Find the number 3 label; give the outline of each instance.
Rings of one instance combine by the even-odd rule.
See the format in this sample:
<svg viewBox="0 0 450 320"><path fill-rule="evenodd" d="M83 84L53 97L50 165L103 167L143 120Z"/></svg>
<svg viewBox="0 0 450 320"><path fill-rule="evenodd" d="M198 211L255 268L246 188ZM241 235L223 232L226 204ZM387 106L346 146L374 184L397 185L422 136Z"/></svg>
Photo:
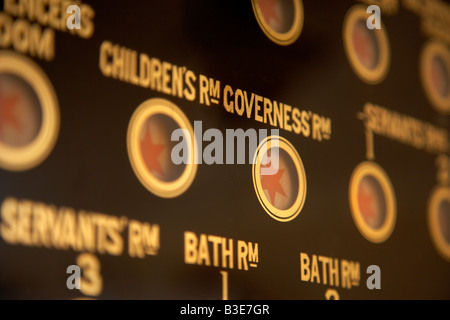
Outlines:
<svg viewBox="0 0 450 320"><path fill-rule="evenodd" d="M78 256L76 261L77 265L81 268L82 272L81 283L80 290L83 294L91 296L98 296L102 291L103 284L103 280L100 271L100 263L97 257L89 253L85 253Z"/></svg>

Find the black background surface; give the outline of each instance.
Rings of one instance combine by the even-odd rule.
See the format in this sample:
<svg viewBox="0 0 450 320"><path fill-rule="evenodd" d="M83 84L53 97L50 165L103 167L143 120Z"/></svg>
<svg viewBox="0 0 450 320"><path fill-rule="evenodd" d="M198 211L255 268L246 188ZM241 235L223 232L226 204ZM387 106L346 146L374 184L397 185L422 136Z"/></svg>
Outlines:
<svg viewBox="0 0 450 320"><path fill-rule="evenodd" d="M300 281L299 253L304 252L361 262L361 285L350 289L336 288L343 299L450 299L450 265L438 255L431 240L427 224L427 204L432 190L436 185L435 156L375 134L375 161L388 173L395 191L397 206L397 222L391 237L381 244L370 243L359 233L351 216L348 198L349 179L354 168L365 159L364 123L356 117L367 101L441 127L450 128L449 118L438 114L430 105L421 86L419 59L421 48L427 38L420 32L420 18L401 7L397 15L382 15L391 45L391 67L385 80L377 85L366 85L356 76L346 59L342 38L342 27L345 14L356 1L304 0L304 27L299 39L290 46L279 46L268 39L257 24L250 1L85 1L95 9L95 34L87 40L56 31L56 58L51 62L35 59L50 79L58 96L61 115L61 128L57 143L49 157L36 168L20 173L0 170L0 202L8 196L114 215L159 224L161 228L161 248L158 255L141 259L131 258L125 253L119 257L96 254L101 262L103 289L99 299L222 299L220 268L184 264L184 231L192 231L259 243L259 265L247 271L229 270L229 299L323 299L328 286ZM134 175L127 155L126 136L129 120L135 109L145 100L155 97L166 98L179 106L191 121L203 120L203 129L272 129L267 125L227 112L220 106L209 107L103 76L98 66L100 44L105 40L124 46L221 81L222 89L225 84L332 118L332 140L319 142L280 129L280 134L293 144L302 158L308 182L306 202L298 217L287 223L278 222L265 213L256 196L252 180L251 165L200 165L192 186L182 195L173 199L162 199L147 191ZM0 298L72 299L82 295L66 288L66 267L75 263L78 252L9 245L0 239ZM368 290L365 284L367 265L381 266L382 290Z"/></svg>

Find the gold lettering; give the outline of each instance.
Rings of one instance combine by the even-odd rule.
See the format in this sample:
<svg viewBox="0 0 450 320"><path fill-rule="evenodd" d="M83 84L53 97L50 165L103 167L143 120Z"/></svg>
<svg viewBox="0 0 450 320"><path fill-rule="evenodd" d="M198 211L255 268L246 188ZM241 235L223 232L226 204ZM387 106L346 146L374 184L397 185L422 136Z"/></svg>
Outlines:
<svg viewBox="0 0 450 320"><path fill-rule="evenodd" d="M139 80L139 85L143 87L149 87L150 83L150 70L151 62L149 57L145 54L140 54L140 59Z"/></svg>
<svg viewBox="0 0 450 320"><path fill-rule="evenodd" d="M191 101L195 100L196 96L196 91L194 87L194 83L192 83L196 81L197 78L193 71L188 70L185 76L186 88L183 90L184 96L187 100Z"/></svg>
<svg viewBox="0 0 450 320"><path fill-rule="evenodd" d="M47 208L44 204L38 203L33 205L33 226L32 241L35 246L39 246L43 245L48 248L51 246L49 231L49 227L47 219Z"/></svg>
<svg viewBox="0 0 450 320"><path fill-rule="evenodd" d="M247 118L250 118L251 116L252 111L253 107L253 104L255 96L252 92L251 96L250 101L249 103L247 93L248 92L244 91L244 95L245 99L244 98L247 115Z"/></svg>
<svg viewBox="0 0 450 320"><path fill-rule="evenodd" d="M36 5L35 10L36 8L36 16L37 20L41 25L46 26L48 25L49 17L49 15L47 11L47 7L49 2L48 0L38 0L40 1L36 1Z"/></svg>
<svg viewBox="0 0 450 320"><path fill-rule="evenodd" d="M0 46L6 48L11 46L11 40L12 42L11 35L11 30L13 21L12 18L2 13L0 13Z"/></svg>
<svg viewBox="0 0 450 320"><path fill-rule="evenodd" d="M274 115L274 126L278 126L283 129L283 115L282 117L283 111L283 104L275 101L273 101Z"/></svg>
<svg viewBox="0 0 450 320"><path fill-rule="evenodd" d="M327 276L327 266L329 262L330 259L326 257L322 256L319 256L318 259L322 264L322 276L323 284L326 285L327 285L328 281Z"/></svg>
<svg viewBox="0 0 450 320"><path fill-rule="evenodd" d="M172 67L172 89L171 93L173 96L177 96L180 98L184 97L183 96L183 70L186 68L181 68L174 65Z"/></svg>
<svg viewBox="0 0 450 320"><path fill-rule="evenodd" d="M61 14L60 1L58 0L50 0L49 6L48 21L49 26L55 29L60 29L60 18Z"/></svg>
<svg viewBox="0 0 450 320"><path fill-rule="evenodd" d="M208 236L208 241L213 243L213 266L218 267L219 265L219 253L218 255L219 248L219 244L222 243L222 238L217 236L209 235Z"/></svg>
<svg viewBox="0 0 450 320"><path fill-rule="evenodd" d="M161 90L161 85L162 87L161 80L161 69L162 69L160 60L156 58L152 58L151 60L150 77L150 86L152 90L162 91Z"/></svg>
<svg viewBox="0 0 450 320"><path fill-rule="evenodd" d="M106 230L105 249L108 254L117 256L121 254L123 249L123 241L119 231L120 225L119 218L115 217L108 217L107 219Z"/></svg>
<svg viewBox="0 0 450 320"><path fill-rule="evenodd" d="M291 109L292 111L292 107L286 104L284 106L284 129L290 132L292 131L292 128L290 124L289 124Z"/></svg>
<svg viewBox="0 0 450 320"><path fill-rule="evenodd" d="M267 119L269 120L269 124L273 126L274 126L274 123L272 119L272 103L269 98L264 98L264 123L267 123Z"/></svg>
<svg viewBox="0 0 450 320"><path fill-rule="evenodd" d="M350 265L349 261L345 260L341 260L341 279L342 287L350 289L351 288L350 273Z"/></svg>
<svg viewBox="0 0 450 320"><path fill-rule="evenodd" d="M197 261L197 251L198 239L194 232L186 232L184 233L185 245L185 256L184 254L186 264L195 264Z"/></svg>
<svg viewBox="0 0 450 320"><path fill-rule="evenodd" d="M151 225L147 223L144 223L142 230L142 239L145 253L149 255L155 255L159 249L160 247L160 229L159 225Z"/></svg>
<svg viewBox="0 0 450 320"><path fill-rule="evenodd" d="M256 243L255 242L254 247L251 242L248 242L248 260L254 263L258 263L259 262L258 247L258 243Z"/></svg>
<svg viewBox="0 0 450 320"><path fill-rule="evenodd" d="M18 14L18 6L16 2L18 0L4 0L4 8L3 6L4 12L5 12L13 16L17 16Z"/></svg>
<svg viewBox="0 0 450 320"><path fill-rule="evenodd" d="M303 136L308 137L309 137L311 132L310 127L310 122L309 124L310 117L308 113L308 112L303 111L302 113L301 120L302 128L302 132Z"/></svg>
<svg viewBox="0 0 450 320"><path fill-rule="evenodd" d="M1 221L0 227L1 235L4 241L8 243L13 244L17 243L17 221L18 201L13 198L8 198L3 201L1 209L2 223Z"/></svg>
<svg viewBox="0 0 450 320"><path fill-rule="evenodd" d="M77 247L78 245L79 250L83 250L93 252L95 251L95 226L92 220L92 216L85 212L80 212L78 216L78 242Z"/></svg>
<svg viewBox="0 0 450 320"><path fill-rule="evenodd" d="M312 256L311 269L311 280L309 281L313 282L315 281L319 284L321 283L319 271L318 267L317 256L315 255Z"/></svg>
<svg viewBox="0 0 450 320"><path fill-rule="evenodd" d="M301 130L301 126L300 121L301 113L299 109L294 107L292 111L292 119L294 123L292 125L292 129L296 134L300 134Z"/></svg>
<svg viewBox="0 0 450 320"><path fill-rule="evenodd" d="M198 255L197 264L201 265L204 264L207 266L211 266L209 251L207 239L207 237L205 234L201 234L200 237L199 245L198 250Z"/></svg>
<svg viewBox="0 0 450 320"><path fill-rule="evenodd" d="M129 223L129 239L128 243L129 245L128 252L130 256L131 257L135 257L144 258L145 256L144 250L141 244L142 242L142 238L141 231L140 222L135 220L131 220Z"/></svg>
<svg viewBox="0 0 450 320"><path fill-rule="evenodd" d="M246 243L243 241L239 240L238 243L238 269L240 270L245 269L243 270L248 270L247 258L248 254L248 249Z"/></svg>
<svg viewBox="0 0 450 320"><path fill-rule="evenodd" d="M113 58L112 63L113 61L112 68L112 77L114 78L118 78L122 80L124 79L124 70L125 58L124 56L125 48L121 48L117 45L113 45Z"/></svg>
<svg viewBox="0 0 450 320"><path fill-rule="evenodd" d="M209 91L209 86L208 78L205 76L201 74L200 73L199 82L199 88L200 104L205 104L208 106L210 106L209 97L208 95Z"/></svg>
<svg viewBox="0 0 450 320"><path fill-rule="evenodd" d="M339 285L339 262L337 258L336 258L333 263L333 259L330 258L329 273L330 281L330 285L340 286Z"/></svg>
<svg viewBox="0 0 450 320"><path fill-rule="evenodd" d="M113 69L112 65L109 61L109 59L112 55L113 49L111 42L107 41L103 41L100 47L99 64L100 69L103 74L103 75L108 76L108 77L112 75L112 71Z"/></svg>
<svg viewBox="0 0 450 320"><path fill-rule="evenodd" d="M95 12L92 8L92 7L86 4L82 4L80 7L81 13L81 28L79 29L75 29L80 37L86 39L91 38L94 32L94 26L93 19L95 16ZM67 28L64 20L64 23L63 28Z"/></svg>
<svg viewBox="0 0 450 320"><path fill-rule="evenodd" d="M62 239L61 240L62 247L63 249L67 249L69 247L73 247L71 248L76 249L76 238L75 233L76 215L75 211L73 209L65 208L63 212L62 232L61 235Z"/></svg>
<svg viewBox="0 0 450 320"><path fill-rule="evenodd" d="M17 20L13 25L12 29L12 33L13 45L14 49L19 52L25 54L28 52L29 44L29 30L30 26L28 22L24 20Z"/></svg>
<svg viewBox="0 0 450 320"><path fill-rule="evenodd" d="M55 41L55 35L53 30L47 27L42 33L42 29L39 25L34 25L30 27L29 47L29 51L31 56L40 58L49 61L53 60L55 53L54 45Z"/></svg>
<svg viewBox="0 0 450 320"><path fill-rule="evenodd" d="M22 201L18 203L18 208L17 231L17 238L19 242L25 245L32 245L31 236L31 213L32 213L31 209L32 203L29 201Z"/></svg>
<svg viewBox="0 0 450 320"><path fill-rule="evenodd" d="M102 214L95 214L93 218L96 224L97 228L97 251L102 254L105 253L106 233L106 228L107 216Z"/></svg>
<svg viewBox="0 0 450 320"><path fill-rule="evenodd" d="M171 93L171 91L170 80L171 80L170 73L172 69L172 65L171 64L167 62L163 62L162 65L162 92L168 95L172 94Z"/></svg>
<svg viewBox="0 0 450 320"><path fill-rule="evenodd" d="M84 253L77 257L76 264L82 269L83 273L81 278L81 282L80 291L86 295L97 296L101 293L102 290L103 280L100 273L100 263L98 258L93 255L88 253Z"/></svg>
<svg viewBox="0 0 450 320"><path fill-rule="evenodd" d="M305 253L300 253L300 267L301 265L300 271L301 277L301 281L309 281L311 277L310 268L309 269L310 264L310 260L309 256Z"/></svg>
<svg viewBox="0 0 450 320"><path fill-rule="evenodd" d="M228 85L226 85L224 89L224 106L227 112L232 113L234 113L234 105L232 101L229 101L229 98L231 98L233 94L232 88Z"/></svg>
<svg viewBox="0 0 450 320"><path fill-rule="evenodd" d="M137 74L137 52L133 50L130 53L130 83L137 85L139 84L139 78Z"/></svg>
<svg viewBox="0 0 450 320"><path fill-rule="evenodd" d="M233 241L232 239L228 239L228 250L226 247L226 238L222 238L222 267L225 268L227 267L227 259L228 257L229 267L231 269L235 268L234 267L233 262Z"/></svg>
<svg viewBox="0 0 450 320"><path fill-rule="evenodd" d="M243 93L241 89L237 89L235 92L235 107L236 113L240 116L242 116L245 110L244 102L244 98ZM239 102L240 99L240 104Z"/></svg>

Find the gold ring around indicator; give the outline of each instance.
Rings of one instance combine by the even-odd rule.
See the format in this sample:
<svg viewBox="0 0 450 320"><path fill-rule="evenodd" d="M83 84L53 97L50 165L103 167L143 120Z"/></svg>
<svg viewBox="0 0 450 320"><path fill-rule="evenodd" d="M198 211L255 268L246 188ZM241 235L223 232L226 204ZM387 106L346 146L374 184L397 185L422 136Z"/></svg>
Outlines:
<svg viewBox="0 0 450 320"><path fill-rule="evenodd" d="M292 24L288 31L284 32L279 32L274 29L265 19L261 8L258 0L252 0L252 5L255 16L260 27L269 39L275 43L279 45L289 45L296 41L300 35L303 27L304 13L302 0L287 0L292 1L293 5L294 12L293 13L294 15Z"/></svg>
<svg viewBox="0 0 450 320"><path fill-rule="evenodd" d="M366 11L366 7L362 5L354 5L347 13L344 20L343 29L343 39L345 51L350 65L358 77L364 82L368 84L376 84L381 82L387 75L390 65L390 50L389 41L384 24L381 23L381 29L367 29L367 31L373 33L378 51L378 57L377 61L373 67L366 66L360 59L357 52L354 47L353 36L353 32L358 23L364 22L364 26L369 17Z"/></svg>
<svg viewBox="0 0 450 320"><path fill-rule="evenodd" d="M449 224L450 220L440 221L439 217L440 213L440 207L443 201L446 201L450 206L450 188L446 186L439 186L434 189L430 198L428 205L428 225L432 241L436 248L439 253L445 260L450 261L450 241L446 239L443 233L441 224L445 223ZM450 230L450 225L445 226Z"/></svg>
<svg viewBox="0 0 450 320"><path fill-rule="evenodd" d="M197 169L197 165L194 160L197 152L193 129L186 115L173 103L165 99L158 98L154 98L145 101L138 107L132 116L129 123L127 137L127 146L129 159L134 172L143 186L156 195L165 198L172 198L180 195L186 191L192 183L195 177ZM141 154L140 145L140 135L147 120L156 115L163 115L169 117L176 123L179 128L187 130L191 136L185 139L191 142L187 144L187 163L184 170L180 176L173 181L163 181L157 177L148 170Z"/></svg>
<svg viewBox="0 0 450 320"><path fill-rule="evenodd" d="M260 143L256 151L253 159L252 174L253 182L256 194L260 203L268 215L274 219L281 222L287 222L292 220L297 217L304 205L306 196L307 184L305 170L301 158L291 143L283 137L275 136L269 136ZM261 159L271 148L278 148L286 153L293 162L295 172L292 176L298 184L298 191L295 195L295 199L289 207L284 209L278 208L270 202L264 191L261 180L261 170L262 166Z"/></svg>
<svg viewBox="0 0 450 320"><path fill-rule="evenodd" d="M430 40L423 46L420 61L420 67L422 83L426 94L429 100L435 109L442 114L446 115L450 115L450 51L444 44L436 40ZM434 61L434 59L440 59L444 70L442 70L446 75L442 80L442 84L446 86L445 90L446 94L439 93L433 82L432 70Z"/></svg>
<svg viewBox="0 0 450 320"><path fill-rule="evenodd" d="M373 162L370 161L366 161L359 164L354 170L350 179L349 188L349 197L350 207L353 219L360 233L368 240L374 243L381 243L388 239L392 233L394 229L396 221L396 201L393 187L387 174L380 166ZM375 227L367 222L360 207L358 197L360 185L363 180L368 178L374 179L381 189L384 199L384 216L380 226Z"/></svg>
<svg viewBox="0 0 450 320"><path fill-rule="evenodd" d="M0 141L0 167L12 171L22 171L30 169L39 165L45 160L53 149L59 133L60 117L59 108L56 94L50 81L40 67L30 59L16 53L8 51L0 52L0 74L10 74L19 78L26 82L32 89L37 97L41 111L41 125L35 137L30 142L23 146L12 146Z"/></svg>

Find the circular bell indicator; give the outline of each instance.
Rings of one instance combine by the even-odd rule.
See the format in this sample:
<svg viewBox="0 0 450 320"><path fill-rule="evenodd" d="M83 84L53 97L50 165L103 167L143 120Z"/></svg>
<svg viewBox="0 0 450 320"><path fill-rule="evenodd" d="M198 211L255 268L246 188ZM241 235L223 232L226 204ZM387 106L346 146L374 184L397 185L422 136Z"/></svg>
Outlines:
<svg viewBox="0 0 450 320"><path fill-rule="evenodd" d="M450 51L445 45L438 41L430 41L423 46L421 57L421 74L422 84L429 100L435 109L439 112L445 115L450 115Z"/></svg>
<svg viewBox="0 0 450 320"><path fill-rule="evenodd" d="M165 99L153 98L142 103L133 114L129 124L127 138L128 155L133 169L140 182L150 191L156 195L165 198L172 198L178 196L187 190L195 178L197 167L194 160L196 154L193 129L187 117L175 104ZM171 141L172 133L179 128L183 130L179 140ZM172 152L175 148L177 158L183 161L172 160Z"/></svg>
<svg viewBox="0 0 450 320"><path fill-rule="evenodd" d="M12 171L21 171L30 169L38 165L45 160L55 145L59 131L59 107L55 92L48 78L38 65L28 58L12 52L0 52L0 167Z"/></svg>
<svg viewBox="0 0 450 320"><path fill-rule="evenodd" d="M370 241L376 243L380 243L389 238L394 228L396 220L396 203L393 188L388 176L382 168L373 162L368 161L360 164L355 168L350 179L349 194L350 207L354 221L358 229L365 238Z"/></svg>
<svg viewBox="0 0 450 320"><path fill-rule="evenodd" d="M252 172L253 182L257 197L265 210L273 219L284 222L291 221L300 213L305 201L307 185L305 171L300 157L295 149L286 139L276 136L270 136L261 142L256 151L253 162Z"/></svg>
<svg viewBox="0 0 450 320"><path fill-rule="evenodd" d="M366 7L357 5L349 10L344 20L343 37L345 51L350 65L358 77L363 81L369 84L376 84L382 81L387 74L390 64L390 51L389 42L385 27L381 23L381 29L369 29L367 26L367 20L369 16L366 12Z"/></svg>
<svg viewBox="0 0 450 320"><path fill-rule="evenodd" d="M252 4L254 13L259 25L268 38L280 45L289 45L296 41L302 31L303 23L303 4L301 0L252 0Z"/></svg>
<svg viewBox="0 0 450 320"><path fill-rule="evenodd" d="M450 261L450 187L437 187L433 192L428 205L428 223L431 237L436 248L443 258Z"/></svg>

